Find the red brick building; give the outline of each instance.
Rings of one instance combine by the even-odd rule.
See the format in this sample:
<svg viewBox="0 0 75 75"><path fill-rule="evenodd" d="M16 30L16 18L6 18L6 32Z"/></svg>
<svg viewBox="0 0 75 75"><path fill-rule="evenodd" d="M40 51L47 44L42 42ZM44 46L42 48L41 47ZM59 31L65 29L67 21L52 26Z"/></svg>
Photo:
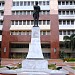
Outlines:
<svg viewBox="0 0 75 75"><path fill-rule="evenodd" d="M31 29L33 25L33 19L32 15L33 11L33 6L36 0L9 0L11 1L7 0L0 0L0 9L1 7L0 12L0 39L1 43L0 41L1 49L0 47L1 53L1 57L4 58L25 58L28 52L29 45L31 38ZM62 40L64 33L65 35L65 30L66 32L66 33L73 32L71 31L75 32L75 30L73 29L75 22L75 18L71 17L74 15L69 16L69 15L67 16L68 17L64 16L62 15L66 13L66 15L68 14L67 8L68 10L69 8L69 14L71 13L75 14L75 10L74 12L73 9L70 5L71 8L67 5L69 2L69 5L72 1L72 6L75 2L75 1L61 0L38 0L39 4L41 8L40 16L39 21L39 26L41 30L41 35L40 33L41 37L40 36L41 40L41 44L42 50L44 57L49 59L50 58L59 58L59 41L63 41L63 38ZM66 25L69 23L70 21L70 25ZM66 6L66 8L62 8L65 6ZM71 12L70 9L73 10ZM66 24L64 27L65 22ZM63 35L60 34L63 33ZM74 25L71 25L72 24Z"/></svg>

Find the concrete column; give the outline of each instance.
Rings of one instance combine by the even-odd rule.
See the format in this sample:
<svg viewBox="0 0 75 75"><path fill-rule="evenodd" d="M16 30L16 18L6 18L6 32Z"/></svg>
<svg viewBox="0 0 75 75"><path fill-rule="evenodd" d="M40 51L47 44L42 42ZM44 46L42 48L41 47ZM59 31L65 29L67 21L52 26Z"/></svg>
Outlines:
<svg viewBox="0 0 75 75"><path fill-rule="evenodd" d="M59 25L58 12L58 0L50 0L50 15L51 27L50 25L51 33L50 39L51 43L51 58L55 59L58 58L59 58Z"/></svg>
<svg viewBox="0 0 75 75"><path fill-rule="evenodd" d="M10 45L9 47L10 43L9 44L10 40L9 42L10 38L10 28L11 22L10 18L11 14L12 2L12 0L8 1L10 0L5 0L4 11L4 19L3 24L3 28L2 32L3 30L2 35L2 43L1 50L2 48L1 53L1 57L4 58L9 58L9 57Z"/></svg>

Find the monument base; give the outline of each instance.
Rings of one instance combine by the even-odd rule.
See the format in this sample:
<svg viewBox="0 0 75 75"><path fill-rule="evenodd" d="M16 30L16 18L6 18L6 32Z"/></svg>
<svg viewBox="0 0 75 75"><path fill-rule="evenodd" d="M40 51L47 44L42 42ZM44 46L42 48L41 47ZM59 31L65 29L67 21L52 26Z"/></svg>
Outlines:
<svg viewBox="0 0 75 75"><path fill-rule="evenodd" d="M22 63L22 68L25 69L48 69L48 62L46 60L34 59L25 59L27 60L23 60Z"/></svg>

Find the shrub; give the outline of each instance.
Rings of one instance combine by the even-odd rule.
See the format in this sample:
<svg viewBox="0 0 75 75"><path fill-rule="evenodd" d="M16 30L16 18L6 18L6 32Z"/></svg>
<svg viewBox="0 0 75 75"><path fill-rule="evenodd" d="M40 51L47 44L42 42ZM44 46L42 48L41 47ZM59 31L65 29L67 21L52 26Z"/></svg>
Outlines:
<svg viewBox="0 0 75 75"><path fill-rule="evenodd" d="M75 58L64 58L64 61L71 62L75 62Z"/></svg>
<svg viewBox="0 0 75 75"><path fill-rule="evenodd" d="M49 67L48 68L53 70L56 69L56 65L55 64L51 64L47 66Z"/></svg>

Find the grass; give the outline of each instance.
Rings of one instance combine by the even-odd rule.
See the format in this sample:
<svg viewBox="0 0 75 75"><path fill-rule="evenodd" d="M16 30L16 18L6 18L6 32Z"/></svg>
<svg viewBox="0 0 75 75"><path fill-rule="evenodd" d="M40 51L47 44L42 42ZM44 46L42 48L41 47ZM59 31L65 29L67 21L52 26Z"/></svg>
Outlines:
<svg viewBox="0 0 75 75"><path fill-rule="evenodd" d="M73 67L71 68L75 70L75 67Z"/></svg>
<svg viewBox="0 0 75 75"><path fill-rule="evenodd" d="M56 70L56 65L55 64L51 64L47 66L49 67L47 68L54 70Z"/></svg>

